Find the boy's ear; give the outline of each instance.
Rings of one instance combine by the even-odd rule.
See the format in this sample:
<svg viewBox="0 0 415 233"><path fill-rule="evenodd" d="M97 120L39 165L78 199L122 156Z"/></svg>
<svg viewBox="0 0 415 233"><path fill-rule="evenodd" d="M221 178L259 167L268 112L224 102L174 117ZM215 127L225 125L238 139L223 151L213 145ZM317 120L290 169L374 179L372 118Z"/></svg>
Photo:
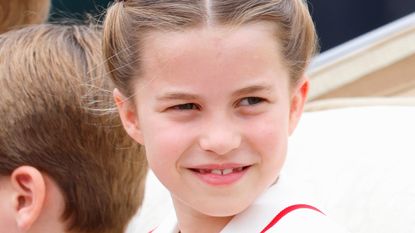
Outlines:
<svg viewBox="0 0 415 233"><path fill-rule="evenodd" d="M13 190L13 207L16 214L15 218L17 225L17 227L23 231L28 231L36 220L38 219L41 213L44 206L46 187L44 178L40 171L35 168L28 166L21 166L14 170L10 178L11 183Z"/></svg>
<svg viewBox="0 0 415 233"><path fill-rule="evenodd" d="M138 116L136 108L133 103L133 101L128 100L116 87L113 92L114 99L117 106L120 117L124 128L129 136L133 138L137 143L143 144L143 139L141 131L139 124Z"/></svg>
<svg viewBox="0 0 415 233"><path fill-rule="evenodd" d="M305 74L297 83L295 87L292 89L291 96L290 112L289 133L291 135L295 129L298 123L304 108L304 105L307 99L308 94L309 90L309 79Z"/></svg>

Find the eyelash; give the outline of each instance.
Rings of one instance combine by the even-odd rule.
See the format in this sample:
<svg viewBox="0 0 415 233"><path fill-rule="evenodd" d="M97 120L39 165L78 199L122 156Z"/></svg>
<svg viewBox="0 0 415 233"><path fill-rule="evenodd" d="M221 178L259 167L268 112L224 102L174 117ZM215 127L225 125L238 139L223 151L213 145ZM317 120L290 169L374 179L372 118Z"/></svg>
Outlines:
<svg viewBox="0 0 415 233"><path fill-rule="evenodd" d="M200 108L199 106L193 103L184 103L186 104L181 104L170 107L169 109L181 111L192 110L199 110Z"/></svg>
<svg viewBox="0 0 415 233"><path fill-rule="evenodd" d="M234 105L238 107L241 106L252 106L257 105L262 103L267 100L265 99L260 97L256 97L252 96L253 97L246 97L239 100L239 101ZM200 106L194 103L184 103L186 104L181 104L170 107L169 108L169 109L181 111L196 110L200 110L201 108ZM241 105L242 102L246 100L249 103L246 105ZM252 102L253 99L253 104Z"/></svg>
<svg viewBox="0 0 415 233"><path fill-rule="evenodd" d="M262 103L267 100L266 99L259 97L251 96L253 97L248 97L242 98L239 102L238 100L238 105L241 106L250 106L257 105ZM242 101L243 101L246 100L248 101L248 105L241 105ZM254 103L249 103L250 101L254 100Z"/></svg>

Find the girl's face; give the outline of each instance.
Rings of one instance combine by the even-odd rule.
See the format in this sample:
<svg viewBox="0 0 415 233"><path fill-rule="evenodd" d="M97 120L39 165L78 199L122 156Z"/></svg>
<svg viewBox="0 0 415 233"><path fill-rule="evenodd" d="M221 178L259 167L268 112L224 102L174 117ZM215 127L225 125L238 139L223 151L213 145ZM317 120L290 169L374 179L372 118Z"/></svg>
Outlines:
<svg viewBox="0 0 415 233"><path fill-rule="evenodd" d="M127 101L116 89L114 93L126 131L137 141L144 145L150 167L171 193L175 207L179 216L189 212L203 216L228 217L237 214L246 208L277 179L285 159L288 136L293 130L301 113L308 88L308 81L304 78L294 87L290 86L288 72L284 66L271 25L256 23L235 28L223 27L211 27L178 32L156 32L151 34L144 43L142 58L142 73L135 86L134 103Z"/></svg>

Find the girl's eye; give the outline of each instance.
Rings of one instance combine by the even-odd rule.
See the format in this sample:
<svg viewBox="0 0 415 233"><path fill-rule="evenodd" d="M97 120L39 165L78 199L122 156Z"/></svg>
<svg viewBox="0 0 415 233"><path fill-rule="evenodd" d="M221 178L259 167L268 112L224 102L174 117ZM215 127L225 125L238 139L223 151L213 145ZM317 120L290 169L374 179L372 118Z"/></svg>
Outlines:
<svg viewBox="0 0 415 233"><path fill-rule="evenodd" d="M187 103L185 104L176 105L171 107L170 108L170 109L177 110L196 110L200 108L195 104L193 103Z"/></svg>
<svg viewBox="0 0 415 233"><path fill-rule="evenodd" d="M243 98L239 103L240 106L250 106L259 104L265 101L265 99L258 97L245 97L247 98Z"/></svg>

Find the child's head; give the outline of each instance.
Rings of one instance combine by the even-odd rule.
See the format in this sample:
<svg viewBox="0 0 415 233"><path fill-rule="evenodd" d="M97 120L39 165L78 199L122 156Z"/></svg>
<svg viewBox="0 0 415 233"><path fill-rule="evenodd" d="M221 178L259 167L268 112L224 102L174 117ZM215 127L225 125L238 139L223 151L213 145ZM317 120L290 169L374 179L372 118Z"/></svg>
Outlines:
<svg viewBox="0 0 415 233"><path fill-rule="evenodd" d="M47 18L49 12L50 4L50 0L0 0L0 33L10 30L14 27L19 26L31 24L38 24L44 22Z"/></svg>
<svg viewBox="0 0 415 233"><path fill-rule="evenodd" d="M114 94L124 126L128 134L145 146L150 167L171 193L181 226L196 221L186 220L190 216L212 218L224 222L247 207L277 179L285 158L288 137L294 129L300 117L308 89L308 79L303 75L316 46L315 30L306 5L300 0L222 0L188 1L152 1L128 0L118 2L109 9L104 25L104 52L116 89Z"/></svg>
<svg viewBox="0 0 415 233"><path fill-rule="evenodd" d="M92 103L89 107L96 109L103 108L109 100L104 90L111 89L110 81L105 78L106 72L102 65L100 30L91 26L47 25L37 25L0 35L0 195L1 202L0 217L0 228L15 232L57 232L60 225L65 232L100 233L117 233L122 232L129 220L134 214L142 200L144 175L146 171L146 161L139 153L139 147L123 130L118 118L110 114L98 114L87 109L87 103Z"/></svg>
<svg viewBox="0 0 415 233"><path fill-rule="evenodd" d="M257 22L266 22L272 25L276 43L280 45L281 55L293 81L300 79L308 63L316 48L316 37L313 23L307 8L301 0L228 0L224 1L212 0L186 1L151 1L127 0L116 3L109 10L105 24L104 47L105 56L109 58L108 63L111 70L112 77L118 89L126 95L132 95L133 91L130 84L139 77L142 72L142 57L145 44L142 42L149 36L150 32L177 31L185 31L191 29L199 29L217 27L223 27L236 28L242 25ZM130 74L135 74L134 78Z"/></svg>

